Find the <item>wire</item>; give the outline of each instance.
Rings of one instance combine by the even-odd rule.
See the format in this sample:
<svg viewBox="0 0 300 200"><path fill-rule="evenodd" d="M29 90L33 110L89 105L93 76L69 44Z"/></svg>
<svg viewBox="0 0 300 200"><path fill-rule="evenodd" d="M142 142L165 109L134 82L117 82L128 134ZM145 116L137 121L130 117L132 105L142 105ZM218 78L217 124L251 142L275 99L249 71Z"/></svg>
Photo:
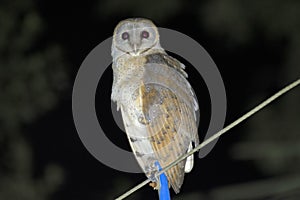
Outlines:
<svg viewBox="0 0 300 200"><path fill-rule="evenodd" d="M184 155L181 156L170 164L164 168L160 171L156 173L155 177L157 177L177 164L181 161L188 157L205 146L219 137L240 123L256 113L257 112L262 109L273 101L287 92L291 90L300 84L300 78L285 87L267 99L239 118L224 128L213 135L193 149ZM122 195L119 197L115 199L117 200L121 200L127 197L145 185L151 181L150 177L148 179L139 184Z"/></svg>

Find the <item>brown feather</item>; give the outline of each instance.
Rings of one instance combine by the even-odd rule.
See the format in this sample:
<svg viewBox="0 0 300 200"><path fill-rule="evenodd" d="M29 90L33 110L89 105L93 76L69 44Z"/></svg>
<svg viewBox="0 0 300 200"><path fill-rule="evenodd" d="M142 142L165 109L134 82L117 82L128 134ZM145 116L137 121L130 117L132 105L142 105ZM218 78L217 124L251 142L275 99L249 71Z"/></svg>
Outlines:
<svg viewBox="0 0 300 200"><path fill-rule="evenodd" d="M137 99L137 103L142 107L144 115L145 121L148 121L147 128L149 135L149 139L156 156L161 167L165 167L182 155L188 150L186 144L190 143L190 138L185 137L178 132L181 122L186 124L189 118L193 116L191 113L187 112L187 108L184 102L180 101L172 91L166 88L152 84L142 84L139 90L141 98ZM184 177L184 168L185 160L184 160L166 172L167 177L175 192L178 193L182 184ZM151 118L151 109L155 106L158 113L155 117ZM163 99L159 98L163 95Z"/></svg>

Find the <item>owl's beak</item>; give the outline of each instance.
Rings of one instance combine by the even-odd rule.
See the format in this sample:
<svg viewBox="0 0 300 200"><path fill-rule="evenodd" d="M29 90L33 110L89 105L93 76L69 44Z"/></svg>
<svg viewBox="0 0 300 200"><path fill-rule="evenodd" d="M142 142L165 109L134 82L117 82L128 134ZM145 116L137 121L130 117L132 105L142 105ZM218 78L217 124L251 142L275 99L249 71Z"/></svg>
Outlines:
<svg viewBox="0 0 300 200"><path fill-rule="evenodd" d="M139 47L140 45L136 43L131 43L132 52L130 54L133 56L138 56L140 53Z"/></svg>
<svg viewBox="0 0 300 200"><path fill-rule="evenodd" d="M138 51L137 44L133 44L133 51L136 56L138 53Z"/></svg>

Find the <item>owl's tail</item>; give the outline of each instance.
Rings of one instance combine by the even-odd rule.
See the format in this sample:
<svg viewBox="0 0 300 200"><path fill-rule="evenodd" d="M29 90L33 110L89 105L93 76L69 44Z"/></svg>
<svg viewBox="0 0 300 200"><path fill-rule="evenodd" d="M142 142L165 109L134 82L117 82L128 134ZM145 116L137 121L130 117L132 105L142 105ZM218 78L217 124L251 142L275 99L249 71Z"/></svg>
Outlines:
<svg viewBox="0 0 300 200"><path fill-rule="evenodd" d="M171 200L170 195L168 181L167 177L164 173L159 176L159 185L160 185L158 190L159 196L159 200ZM162 169L159 163L158 162L155 163L158 167L160 171Z"/></svg>

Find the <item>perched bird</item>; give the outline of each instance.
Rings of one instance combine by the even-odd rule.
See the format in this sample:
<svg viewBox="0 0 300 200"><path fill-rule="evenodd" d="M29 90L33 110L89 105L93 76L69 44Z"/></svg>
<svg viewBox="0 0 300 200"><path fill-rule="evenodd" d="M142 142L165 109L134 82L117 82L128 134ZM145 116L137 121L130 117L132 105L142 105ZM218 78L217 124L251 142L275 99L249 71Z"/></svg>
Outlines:
<svg viewBox="0 0 300 200"><path fill-rule="evenodd" d="M196 112L198 109L198 103L189 82L186 80L187 76L184 65L174 58L167 54L160 44L158 29L150 20L137 18L121 21L116 27L114 31L112 46L113 68L113 82L111 99L117 103L117 109L121 109L122 116L127 136L133 152L140 166L148 178L150 177L154 183L160 183L154 175L159 169L157 163L163 168L191 149L195 145L199 144L196 122ZM177 194L179 192L184 179L184 173L190 172L193 166L193 157L192 155L165 172L169 183Z"/></svg>

